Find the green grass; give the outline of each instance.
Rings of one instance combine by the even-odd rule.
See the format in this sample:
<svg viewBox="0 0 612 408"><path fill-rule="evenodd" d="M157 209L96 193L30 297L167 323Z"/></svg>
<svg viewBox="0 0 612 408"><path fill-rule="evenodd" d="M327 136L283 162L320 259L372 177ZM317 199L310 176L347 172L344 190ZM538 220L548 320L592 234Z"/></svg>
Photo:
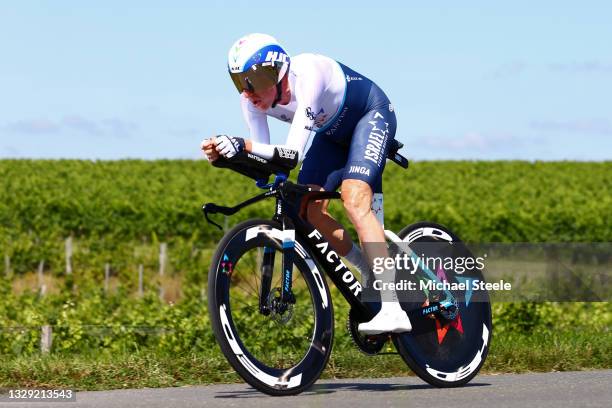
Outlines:
<svg viewBox="0 0 612 408"><path fill-rule="evenodd" d="M537 332L529 334L503 334L493 339L490 353L485 366L485 370L493 372L563 371L612 368L612 333L608 330L601 331L587 331Z"/></svg>
<svg viewBox="0 0 612 408"><path fill-rule="evenodd" d="M81 390L95 390L152 387L165 387L204 384L242 382L216 347L205 353L170 354L147 350L129 354L116 354L62 355L5 357L0 365L0 387L63 387ZM494 337L489 355L481 373L518 373L532 371L561 371L612 368L612 335L609 331L565 332L538 332L527 334L513 334L503 333ZM413 375L398 355L385 355L369 357L349 347L335 348L322 378L384 377Z"/></svg>

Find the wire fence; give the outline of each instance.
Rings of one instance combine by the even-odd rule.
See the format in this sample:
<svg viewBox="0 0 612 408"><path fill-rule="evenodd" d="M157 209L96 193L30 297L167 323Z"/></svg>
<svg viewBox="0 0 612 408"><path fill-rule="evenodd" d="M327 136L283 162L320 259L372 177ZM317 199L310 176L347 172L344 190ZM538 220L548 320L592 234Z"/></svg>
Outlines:
<svg viewBox="0 0 612 408"><path fill-rule="evenodd" d="M157 277L154 281L159 298L162 300L166 297L166 289L163 284L164 280L168 278L169 260L169 252L167 243L163 242L159 244L159 250L157 262L157 269L156 273ZM38 266L36 270L36 290L40 296L44 296L49 292L48 277L51 276L46 269L46 261L43 259L38 262ZM66 279L71 279L74 275L74 247L72 237L68 237L64 242L65 262L65 267L63 274ZM136 265L135 271L137 284L136 293L138 297L143 297L145 292L145 265L141 263ZM113 269L111 263L107 262L103 266L103 282L102 286L105 293L112 291ZM4 254L4 275L5 279L10 280L14 278L11 257L9 254Z"/></svg>

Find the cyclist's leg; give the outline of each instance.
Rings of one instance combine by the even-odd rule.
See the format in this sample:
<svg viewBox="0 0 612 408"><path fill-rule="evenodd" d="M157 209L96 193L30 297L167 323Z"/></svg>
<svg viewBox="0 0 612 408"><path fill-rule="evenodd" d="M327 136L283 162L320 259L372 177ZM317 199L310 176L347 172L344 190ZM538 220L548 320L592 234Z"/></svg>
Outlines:
<svg viewBox="0 0 612 408"><path fill-rule="evenodd" d="M380 108L369 111L358 123L353 134L348 160L343 174L342 189L343 204L351 221L355 227L371 266L375 258L388 258L388 252L386 247L383 227L372 210L371 204L374 193L382 193L382 173L384 169L390 142L395 137L396 123L394 112L390 110ZM369 322L360 324L359 330L365 333L373 334L390 331L398 332L411 330L411 325L407 316L400 307L394 290L381 290L382 310ZM391 268L383 273L380 277L384 285L395 282L395 269Z"/></svg>
<svg viewBox="0 0 612 408"><path fill-rule="evenodd" d="M390 142L394 138L396 126L395 114L384 109L375 109L368 112L360 119L353 133L348 159L343 173L342 190L343 203L350 219L356 229L361 244L385 242L384 232L381 224L372 210L372 202L374 194L382 194L382 175ZM373 258L387 255L367 253L371 265ZM369 250L375 249L376 245Z"/></svg>
<svg viewBox="0 0 612 408"><path fill-rule="evenodd" d="M307 184L316 189L328 191L334 191L339 187L348 155L348 148L333 142L321 135L316 135L310 147L302 164L298 178L299 184ZM352 240L342 225L333 218L327 211L329 200L314 200L309 202L307 209L307 220L318 229L339 255L344 256L352 249Z"/></svg>
<svg viewBox="0 0 612 408"><path fill-rule="evenodd" d="M372 210L372 203L375 193L381 200L382 188L382 176L390 143L394 139L396 127L396 120L394 112L382 108L371 110L364 115L358 123L353 133L348 157L342 176L342 191L343 203L350 219L355 226L361 242L385 242L382 224Z"/></svg>

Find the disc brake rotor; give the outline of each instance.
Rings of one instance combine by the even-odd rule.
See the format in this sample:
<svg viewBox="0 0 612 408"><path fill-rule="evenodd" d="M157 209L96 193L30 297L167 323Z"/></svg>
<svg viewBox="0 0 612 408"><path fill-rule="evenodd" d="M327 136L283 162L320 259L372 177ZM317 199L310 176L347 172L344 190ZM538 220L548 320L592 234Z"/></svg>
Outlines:
<svg viewBox="0 0 612 408"><path fill-rule="evenodd" d="M274 288L270 293L268 297L268 307L271 312L270 317L274 321L279 324L287 324L291 319L293 315L294 304L281 301L281 288Z"/></svg>

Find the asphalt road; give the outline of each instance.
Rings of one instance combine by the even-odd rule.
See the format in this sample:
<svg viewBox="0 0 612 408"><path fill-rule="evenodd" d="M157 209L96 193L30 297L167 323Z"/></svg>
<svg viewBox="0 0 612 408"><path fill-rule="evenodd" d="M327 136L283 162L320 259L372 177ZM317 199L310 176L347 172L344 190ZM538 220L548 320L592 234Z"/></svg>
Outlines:
<svg viewBox="0 0 612 408"><path fill-rule="evenodd" d="M0 407L80 407L127 407L131 408L182 407L283 407L336 408L373 407L447 407L452 408L471 407L503 408L508 407L612 407L612 370L597 371L545 373L513 375L480 375L462 388L444 389L433 388L415 377L375 379L321 380L310 390L294 397L269 397L243 384L180 387L176 388L78 392L76 396L76 402L52 403L45 402L29 403L0 403Z"/></svg>

